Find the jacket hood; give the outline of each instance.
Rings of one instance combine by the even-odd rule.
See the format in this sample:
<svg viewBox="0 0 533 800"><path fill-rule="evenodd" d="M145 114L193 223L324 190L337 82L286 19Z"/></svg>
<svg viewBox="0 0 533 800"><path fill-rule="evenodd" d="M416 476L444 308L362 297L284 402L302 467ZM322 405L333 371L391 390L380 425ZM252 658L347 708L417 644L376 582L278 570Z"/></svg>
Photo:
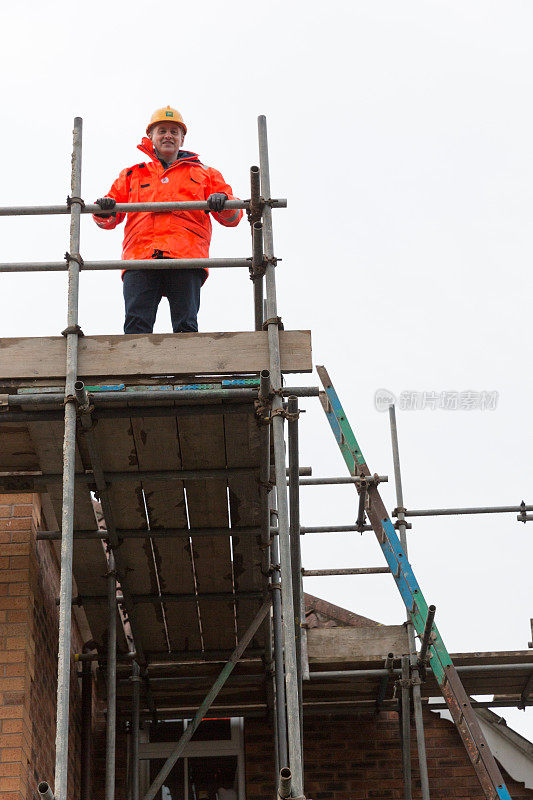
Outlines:
<svg viewBox="0 0 533 800"><path fill-rule="evenodd" d="M155 161L159 161L159 160L151 139L147 137L143 137L141 142L137 147L138 149L147 154ZM198 155L192 151L180 150L178 153L177 160L189 159L200 163Z"/></svg>

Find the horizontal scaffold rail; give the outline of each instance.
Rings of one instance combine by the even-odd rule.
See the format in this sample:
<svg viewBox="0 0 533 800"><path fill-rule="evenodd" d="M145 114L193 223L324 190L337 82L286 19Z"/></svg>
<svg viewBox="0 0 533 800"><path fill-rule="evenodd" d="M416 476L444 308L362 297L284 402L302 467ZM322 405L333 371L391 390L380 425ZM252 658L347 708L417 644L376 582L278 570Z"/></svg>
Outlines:
<svg viewBox="0 0 533 800"><path fill-rule="evenodd" d="M102 391L92 392L88 390L91 404L96 407L101 403L120 405L127 402L128 410L137 403L152 403L162 400L173 402L215 401L252 402L258 398L258 390L245 388L233 389L194 389L180 390L179 386L174 389L157 389L145 391ZM3 404L9 407L33 407L37 405L51 405L64 406L64 393L54 392L40 392L36 391L32 393L9 395L2 399ZM282 396L317 397L319 393L318 387L283 387ZM218 406L219 413L226 413L227 406ZM339 482L344 481L343 477L339 478Z"/></svg>
<svg viewBox="0 0 533 800"><path fill-rule="evenodd" d="M126 471L107 471L103 473L105 480L110 484L115 482L137 483L142 480L157 481L210 480L225 480L233 476L242 476L259 475L259 468L251 467L225 467L221 468L162 470L158 471L138 470L134 472ZM7 473L0 473L0 491L13 491L17 489L21 491L38 491L51 483L58 483L62 481L63 477L62 473L49 473L25 471L21 472L12 471ZM76 472L74 476L77 481L85 481L90 487L96 483L96 477L93 471Z"/></svg>
<svg viewBox="0 0 533 800"><path fill-rule="evenodd" d="M405 517L453 516L454 515L479 515L486 514L523 512L528 511L533 511L533 506L522 504L518 505L475 507L467 507L431 509L416 509L411 510L405 509L403 513ZM398 516L397 508L392 513L393 518ZM519 517L520 522L523 519Z"/></svg>
<svg viewBox="0 0 533 800"><path fill-rule="evenodd" d="M174 202L132 203L117 203L113 209L108 215L115 213L156 212L164 212L182 210L197 210L210 211L207 201L178 201ZM0 216L26 216L65 215L71 213L71 204L60 205L22 206L0 207ZM224 210L250 210L250 200L227 200L224 206ZM286 198L263 200L263 204L271 208L287 208L287 202ZM83 204L80 213L85 214L103 214L102 209L97 204Z"/></svg>
<svg viewBox="0 0 533 800"><path fill-rule="evenodd" d="M250 268L252 264L252 258L193 258L191 259L158 259L91 261L80 260L80 269L87 271L129 269L133 270L144 269L163 269L167 270L200 268L207 269L230 268ZM0 272L4 273L11 272L49 272L68 271L68 260L56 262L22 262L0 263Z"/></svg>

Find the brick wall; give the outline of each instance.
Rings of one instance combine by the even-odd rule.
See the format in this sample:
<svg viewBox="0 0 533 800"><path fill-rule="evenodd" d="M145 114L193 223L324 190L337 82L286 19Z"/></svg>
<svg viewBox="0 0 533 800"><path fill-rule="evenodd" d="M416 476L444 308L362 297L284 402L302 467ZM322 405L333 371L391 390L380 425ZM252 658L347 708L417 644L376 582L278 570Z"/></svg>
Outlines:
<svg viewBox="0 0 533 800"><path fill-rule="evenodd" d="M378 715L368 714L352 717L306 719L304 726L305 794L314 800L396 800L404 797L403 790L401 752L397 714L390 712ZM484 795L457 731L451 723L425 709L424 717L431 798L448 800L484 800ZM273 775L272 732L270 726L259 720L245 720L245 743L247 800L264 800L271 797ZM413 798L421 798L414 725L412 735ZM504 774L512 798L533 798L533 792Z"/></svg>
<svg viewBox="0 0 533 800"><path fill-rule="evenodd" d="M40 525L40 505L38 495L24 494L0 495L0 800L28 800L36 796L36 783L43 779L54 783L55 744L55 710L57 683L58 609L55 602L59 592L59 568L53 545L49 542L36 541L36 532ZM80 753L80 694L75 665L71 667L71 693L69 798L79 797ZM82 649L79 632L73 619L73 652Z"/></svg>

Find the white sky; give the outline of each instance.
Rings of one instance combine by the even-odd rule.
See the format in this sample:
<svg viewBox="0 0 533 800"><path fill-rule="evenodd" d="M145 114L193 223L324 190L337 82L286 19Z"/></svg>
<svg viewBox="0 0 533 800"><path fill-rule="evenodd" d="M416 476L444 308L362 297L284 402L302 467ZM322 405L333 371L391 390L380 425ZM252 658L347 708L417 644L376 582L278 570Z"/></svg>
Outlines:
<svg viewBox="0 0 533 800"><path fill-rule="evenodd" d="M90 201L105 193L120 169L142 159L136 148L153 108L171 103L181 110L190 130L185 145L222 171L238 196L249 197L249 166L257 162L256 116L268 116L273 196L288 197L289 209L275 212L275 251L283 260L278 271L278 303L287 328L312 328L315 362L327 365L372 470L392 476L382 495L391 510L395 505L387 415L374 410L375 389L498 391L496 411L398 411L405 503L410 508L532 503L533 460L531 338L533 168L532 51L533 8L529 2L370 0L351 2L212 2L149 6L136 0L90 4L21 2L3 9L1 60L3 79L3 160L0 205L62 203L69 191L72 118L84 117L83 197ZM415 520L409 540L411 562L428 601L437 604L437 623L450 652L526 649L530 639L532 528L509 515ZM57 335L65 325L65 275L2 275L2 336ZM403 607L390 576L306 579L306 590L387 624L403 622ZM251 285L244 271L216 271L203 289L200 330L246 330L252 325ZM68 246L68 218L2 219L2 261L61 259ZM85 273L81 280L80 323L87 334L120 333L122 328L122 289L118 273ZM305 538L304 567L382 565L384 561L372 534ZM316 401L308 401L301 428L302 464L312 465L315 475L345 475L344 464ZM355 493L347 487L302 489L302 524L350 524L355 518ZM83 217L81 252L86 259L119 258L122 231L103 232ZM215 227L211 256L249 255L249 229L244 223L237 230ZM533 739L533 711L505 713L513 727ZM169 313L162 307L156 331L170 330ZM300 383L317 383L316 376L301 376Z"/></svg>

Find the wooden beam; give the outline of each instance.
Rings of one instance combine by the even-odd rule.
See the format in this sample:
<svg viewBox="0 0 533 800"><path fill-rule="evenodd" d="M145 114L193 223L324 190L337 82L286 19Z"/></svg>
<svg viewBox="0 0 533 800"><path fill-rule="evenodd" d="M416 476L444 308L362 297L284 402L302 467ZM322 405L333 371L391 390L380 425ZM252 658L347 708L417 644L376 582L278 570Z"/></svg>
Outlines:
<svg viewBox="0 0 533 800"><path fill-rule="evenodd" d="M123 377L160 374L176 375L215 374L257 372L269 367L268 344L268 333L259 332L153 334L90 336L80 337L78 375L82 377L117 376ZM0 379L25 378L62 378L65 374L65 339L61 337L3 338L0 342ZM282 372L312 372L310 331L280 331L280 340Z"/></svg>
<svg viewBox="0 0 533 800"><path fill-rule="evenodd" d="M405 626L380 626L317 628L308 630L308 655L310 664L344 663L374 661L384 661L391 652L398 658L409 652Z"/></svg>

